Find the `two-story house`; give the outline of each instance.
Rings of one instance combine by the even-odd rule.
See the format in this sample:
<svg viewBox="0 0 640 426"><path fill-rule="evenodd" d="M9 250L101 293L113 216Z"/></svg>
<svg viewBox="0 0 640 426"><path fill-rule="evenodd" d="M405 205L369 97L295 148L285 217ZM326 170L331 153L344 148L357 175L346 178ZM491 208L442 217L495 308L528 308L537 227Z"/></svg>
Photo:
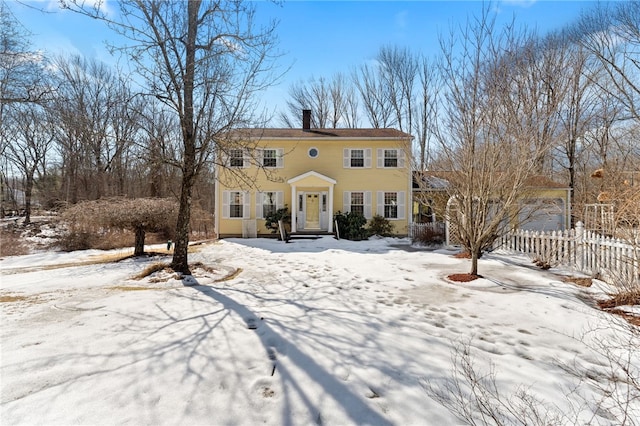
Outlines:
<svg viewBox="0 0 640 426"><path fill-rule="evenodd" d="M216 202L215 215L216 231L219 238L272 234L265 226L265 217L276 210L287 206L291 215L291 232L334 233L334 213L339 212L359 212L369 219L377 214L391 221L396 235L406 235L411 218L412 195L410 151L411 135L392 129L311 129L310 124L310 111L304 110L302 129L283 128L242 129L242 137L251 139L251 148L227 149L224 155L225 167L219 169L216 178Z"/></svg>

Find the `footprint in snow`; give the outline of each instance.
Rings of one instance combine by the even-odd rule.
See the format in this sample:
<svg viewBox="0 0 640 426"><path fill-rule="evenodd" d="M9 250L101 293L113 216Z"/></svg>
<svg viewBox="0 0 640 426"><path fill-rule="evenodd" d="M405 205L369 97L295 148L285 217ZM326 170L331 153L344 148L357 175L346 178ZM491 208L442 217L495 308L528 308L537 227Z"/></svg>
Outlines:
<svg viewBox="0 0 640 426"><path fill-rule="evenodd" d="M268 347L267 351L274 351L274 357L276 352L281 355L286 355L286 344L278 337L274 336L270 336L265 339L266 345ZM268 356L271 357L271 355Z"/></svg>
<svg viewBox="0 0 640 426"><path fill-rule="evenodd" d="M350 377L350 370L348 367L342 366L338 366L335 370L335 375L340 379L343 381L348 381Z"/></svg>

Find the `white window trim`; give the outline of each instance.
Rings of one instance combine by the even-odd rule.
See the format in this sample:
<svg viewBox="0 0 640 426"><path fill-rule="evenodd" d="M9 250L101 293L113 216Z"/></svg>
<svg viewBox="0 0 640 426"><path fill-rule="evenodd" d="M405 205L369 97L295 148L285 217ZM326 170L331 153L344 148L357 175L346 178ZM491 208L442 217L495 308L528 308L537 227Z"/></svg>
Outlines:
<svg viewBox="0 0 640 426"><path fill-rule="evenodd" d="M278 210L284 207L284 191L263 191L256 193L256 219L264 219L263 199L264 193L268 192L272 192L276 193L276 209Z"/></svg>
<svg viewBox="0 0 640 426"><path fill-rule="evenodd" d="M396 169L405 168L406 160L406 156L404 150L397 148L377 148L377 168ZM397 152L397 167L385 167L384 163L385 157L385 151L390 151L392 150Z"/></svg>
<svg viewBox="0 0 640 426"><path fill-rule="evenodd" d="M367 169L372 167L372 148L343 148L343 168L356 169ZM351 167L351 152L355 150L362 150L364 157L364 167Z"/></svg>
<svg viewBox="0 0 640 426"><path fill-rule="evenodd" d="M397 202L397 218L386 218L389 220L406 220L406 191L377 191L376 196L377 197L376 214L380 216L384 217L384 196L385 192L392 193L396 192Z"/></svg>
<svg viewBox="0 0 640 426"><path fill-rule="evenodd" d="M228 151L237 150L241 150L243 154L242 158L243 162L243 166L231 166L231 160L232 158L229 152L224 153L224 163L226 167L237 169L244 169L250 167L250 156L248 150L243 148L233 148Z"/></svg>
<svg viewBox="0 0 640 426"><path fill-rule="evenodd" d="M364 211L364 217L369 220L373 218L372 209L372 191L344 191L343 196L343 208L345 213L350 212L351 210L351 196L352 192L356 192L363 193Z"/></svg>
<svg viewBox="0 0 640 426"><path fill-rule="evenodd" d="M317 147L313 146L313 147L308 148L307 153L308 157L314 159L319 157L319 150ZM311 155L311 150L315 150L316 151L316 155L314 156Z"/></svg>
<svg viewBox="0 0 640 426"><path fill-rule="evenodd" d="M271 169L278 168L284 168L284 148L259 148L258 151L258 158L260 166ZM264 166L264 150L272 150L276 151L276 167L270 166Z"/></svg>
<svg viewBox="0 0 640 426"><path fill-rule="evenodd" d="M237 220L248 219L251 217L250 206L251 201L250 198L250 194L248 191L234 190L227 190L223 191L222 198L223 201L222 216L223 219ZM242 194L243 213L243 217L230 217L230 205L231 193L238 192Z"/></svg>

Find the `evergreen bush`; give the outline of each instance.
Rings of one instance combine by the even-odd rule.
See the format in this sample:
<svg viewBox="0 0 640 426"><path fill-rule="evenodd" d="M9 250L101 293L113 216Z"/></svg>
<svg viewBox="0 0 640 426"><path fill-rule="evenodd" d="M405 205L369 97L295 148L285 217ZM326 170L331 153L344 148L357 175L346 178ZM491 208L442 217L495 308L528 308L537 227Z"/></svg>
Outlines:
<svg viewBox="0 0 640 426"><path fill-rule="evenodd" d="M375 215L372 219L370 223L368 228L370 235L376 235L385 237L393 235L393 231L394 227L392 223L387 219L379 215Z"/></svg>
<svg viewBox="0 0 640 426"><path fill-rule="evenodd" d="M275 234L279 232L279 227L278 223L281 219L285 225L285 229L288 233L288 229L290 229L291 217L287 206L286 206L269 214L265 218L265 225L267 229L271 230L271 234Z"/></svg>
<svg viewBox="0 0 640 426"><path fill-rule="evenodd" d="M343 238L357 241L367 239L369 235L365 226L367 222L366 218L360 213L349 212L343 213L339 211L334 215L334 219L337 223L340 238Z"/></svg>

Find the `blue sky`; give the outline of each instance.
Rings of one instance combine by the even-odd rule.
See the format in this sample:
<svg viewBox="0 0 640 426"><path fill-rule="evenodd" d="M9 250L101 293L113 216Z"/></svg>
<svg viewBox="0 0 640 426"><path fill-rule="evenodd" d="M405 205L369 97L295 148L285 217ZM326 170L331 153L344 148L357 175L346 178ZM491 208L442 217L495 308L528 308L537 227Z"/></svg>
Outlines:
<svg viewBox="0 0 640 426"><path fill-rule="evenodd" d="M373 58L381 46L388 45L405 47L431 56L438 52L438 34L449 31L449 27L463 24L468 16L480 13L484 3L477 1L286 1L281 5L257 1L259 17L266 20L273 18L279 20L278 32L281 50L285 53L279 64L284 68L291 67L280 83L265 94L268 105L273 108L283 105L290 84L316 76L330 77L337 72L349 72L355 67ZM79 53L111 63L115 62L106 51L102 42L113 35L99 22L57 8L57 0L21 1L9 0L9 4L17 18L32 34L33 48L54 52ZM582 10L595 6L595 1L557 1L511 0L494 2L492 6L498 13L498 21L505 23L515 17L517 23L545 32L562 27L577 18ZM51 12L43 13L25 6L23 2Z"/></svg>

